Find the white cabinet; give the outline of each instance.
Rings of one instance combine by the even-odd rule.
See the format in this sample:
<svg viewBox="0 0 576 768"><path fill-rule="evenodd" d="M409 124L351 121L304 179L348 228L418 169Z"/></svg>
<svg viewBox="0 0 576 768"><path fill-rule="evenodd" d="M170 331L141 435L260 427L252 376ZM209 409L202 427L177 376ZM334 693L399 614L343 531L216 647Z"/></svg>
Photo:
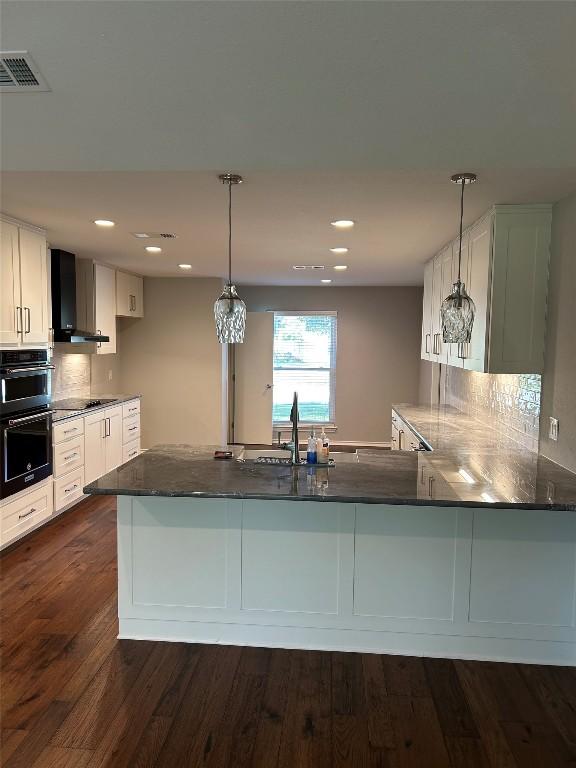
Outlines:
<svg viewBox="0 0 576 768"><path fill-rule="evenodd" d="M476 312L470 344L443 344L441 338L440 307L457 275L458 240L445 248L425 266L424 317L422 343L422 358L481 372L502 373L535 373L543 371L546 321L546 312L552 212L549 204L528 205L497 205L464 232L461 276L476 306ZM426 338L431 332L431 342Z"/></svg>
<svg viewBox="0 0 576 768"><path fill-rule="evenodd" d="M85 417L85 462L84 466L85 484L90 483L107 472L122 464L122 405L114 407L100 410Z"/></svg>
<svg viewBox="0 0 576 768"><path fill-rule="evenodd" d="M116 312L117 316L143 317L143 277L119 271L116 271Z"/></svg>
<svg viewBox="0 0 576 768"><path fill-rule="evenodd" d="M20 323L20 290L19 265L18 226L0 220L1 229L0 237L0 343L17 344L21 336Z"/></svg>
<svg viewBox="0 0 576 768"><path fill-rule="evenodd" d="M77 259L76 265L77 273L77 307L78 325L82 328L109 336L110 341L96 343L96 354L108 354L116 352L116 273L114 269L85 259Z"/></svg>
<svg viewBox="0 0 576 768"><path fill-rule="evenodd" d="M5 344L44 345L49 342L49 301L46 239L43 234L12 222L1 220L0 263L0 342Z"/></svg>
<svg viewBox="0 0 576 768"><path fill-rule="evenodd" d="M122 409L122 461L126 462L140 453L140 399L135 399L123 404Z"/></svg>

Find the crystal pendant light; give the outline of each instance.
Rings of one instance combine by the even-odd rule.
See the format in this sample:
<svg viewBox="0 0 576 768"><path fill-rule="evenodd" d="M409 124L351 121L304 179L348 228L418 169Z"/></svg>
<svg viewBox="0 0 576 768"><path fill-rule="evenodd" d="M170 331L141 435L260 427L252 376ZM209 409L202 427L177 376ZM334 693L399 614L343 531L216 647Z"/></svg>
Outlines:
<svg viewBox="0 0 576 768"><path fill-rule="evenodd" d="M218 176L222 183L228 185L229 197L228 213L229 225L228 254L228 282L219 298L215 301L214 310L218 342L223 343L243 343L246 323L246 305L238 295L235 286L232 282L232 185L239 184L244 180L240 175L229 173Z"/></svg>
<svg viewBox="0 0 576 768"><path fill-rule="evenodd" d="M444 343L470 343L471 335L475 314L475 306L474 302L467 292L464 283L461 279L461 266L463 221L464 189L467 184L475 183L477 176L473 173L459 173L451 177L452 182L461 186L460 221L458 265L458 277L452 288L450 295L443 300L441 308L442 336Z"/></svg>

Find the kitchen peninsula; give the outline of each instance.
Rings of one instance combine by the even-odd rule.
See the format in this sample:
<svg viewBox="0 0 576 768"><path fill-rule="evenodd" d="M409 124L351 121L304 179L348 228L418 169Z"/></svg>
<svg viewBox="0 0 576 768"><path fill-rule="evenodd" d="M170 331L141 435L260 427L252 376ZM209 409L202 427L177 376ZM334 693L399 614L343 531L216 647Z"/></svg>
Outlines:
<svg viewBox="0 0 576 768"><path fill-rule="evenodd" d="M214 461L213 448L170 445L151 449L88 486L85 493L118 495L119 631L120 638L379 652L575 665L576 476L537 456L520 477L526 494L527 480L533 483L532 498L494 501L483 488L456 481L458 461L449 451L337 454L334 468L258 465L239 448L231 461ZM443 498L431 499L418 490L431 461L443 467Z"/></svg>

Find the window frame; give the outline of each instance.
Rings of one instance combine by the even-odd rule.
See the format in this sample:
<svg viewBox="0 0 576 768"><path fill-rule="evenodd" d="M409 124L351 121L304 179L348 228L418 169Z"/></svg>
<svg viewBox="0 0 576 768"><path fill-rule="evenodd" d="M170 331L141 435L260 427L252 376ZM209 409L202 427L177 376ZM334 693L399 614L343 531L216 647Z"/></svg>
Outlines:
<svg viewBox="0 0 576 768"><path fill-rule="evenodd" d="M329 421L299 421L300 425L306 427L315 426L336 429L336 383L337 361L338 319L338 311L330 310L273 310L274 319L278 316L329 316L334 318L333 329L333 342L331 346L330 368L312 368L290 367L275 368L273 360L272 373L274 378L275 370L292 371L298 372L303 370L310 371L329 372ZM284 429L291 426L291 421L273 421L273 429ZM273 334L273 346L275 339Z"/></svg>

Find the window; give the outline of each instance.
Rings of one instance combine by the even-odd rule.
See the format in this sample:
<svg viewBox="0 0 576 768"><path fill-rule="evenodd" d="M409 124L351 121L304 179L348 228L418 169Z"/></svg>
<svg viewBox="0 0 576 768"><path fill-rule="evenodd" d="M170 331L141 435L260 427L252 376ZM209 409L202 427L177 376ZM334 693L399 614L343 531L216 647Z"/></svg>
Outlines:
<svg viewBox="0 0 576 768"><path fill-rule="evenodd" d="M298 392L300 421L307 423L333 424L335 420L334 397L335 392L336 336L337 319L336 313L318 312L301 313L295 312L276 312L274 316L273 393L273 420L276 425L289 422L294 392Z"/></svg>

